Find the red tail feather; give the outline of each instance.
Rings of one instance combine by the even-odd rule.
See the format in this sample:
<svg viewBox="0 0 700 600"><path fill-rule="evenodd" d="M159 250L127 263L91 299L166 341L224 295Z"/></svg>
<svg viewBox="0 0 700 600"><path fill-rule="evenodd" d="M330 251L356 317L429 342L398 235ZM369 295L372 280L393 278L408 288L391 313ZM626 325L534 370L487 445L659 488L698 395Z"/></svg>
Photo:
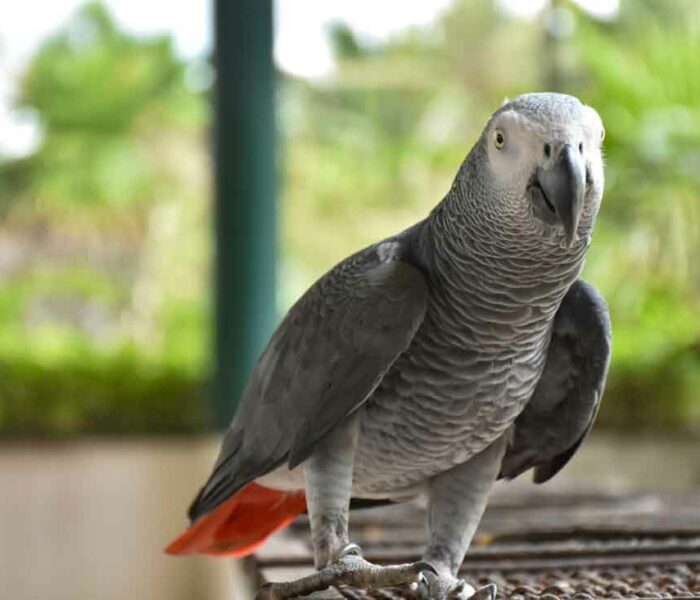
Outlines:
<svg viewBox="0 0 700 600"><path fill-rule="evenodd" d="M304 491L287 492L270 489L251 482L227 501L212 512L198 519L182 534L166 548L165 553L176 555L197 553L218 556L241 557L249 555L259 548L272 533L288 525L295 517L307 508Z"/></svg>

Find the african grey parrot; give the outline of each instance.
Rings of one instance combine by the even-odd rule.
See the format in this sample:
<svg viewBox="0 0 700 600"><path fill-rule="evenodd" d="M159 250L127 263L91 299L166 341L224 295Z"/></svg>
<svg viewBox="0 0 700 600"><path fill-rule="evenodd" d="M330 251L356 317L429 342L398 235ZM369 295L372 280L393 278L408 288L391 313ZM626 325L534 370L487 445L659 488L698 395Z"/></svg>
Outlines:
<svg viewBox="0 0 700 600"><path fill-rule="evenodd" d="M191 527L167 548L173 554L195 553L242 556L256 549L268 535L308 508L317 573L294 582L269 584L260 591L261 598L290 598L342 583L366 586L409 584L420 598L468 598L475 590L456 577L496 478L512 478L533 467L535 482L547 481L567 463L590 429L600 404L610 356L610 327L606 303L595 289L579 278L603 192L602 123L596 112L569 95L543 93L522 95L497 110L461 166L449 192L425 220L342 261L322 277L292 307L263 352L249 380L211 476L190 508ZM348 537L349 505L356 499L403 501L416 498L427 500L427 549L421 562L380 568L367 562ZM485 598L494 595L493 585L475 593Z"/></svg>

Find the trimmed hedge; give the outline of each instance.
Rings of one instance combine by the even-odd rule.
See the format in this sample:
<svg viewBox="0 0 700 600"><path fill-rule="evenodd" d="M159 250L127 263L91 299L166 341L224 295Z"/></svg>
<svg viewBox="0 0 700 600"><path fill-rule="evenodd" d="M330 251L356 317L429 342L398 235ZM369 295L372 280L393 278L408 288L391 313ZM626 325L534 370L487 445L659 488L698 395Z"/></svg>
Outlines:
<svg viewBox="0 0 700 600"><path fill-rule="evenodd" d="M694 345L671 351L651 362L613 362L606 389L597 426L623 432L656 431L671 431L700 433L700 349Z"/></svg>
<svg viewBox="0 0 700 600"><path fill-rule="evenodd" d="M102 360L45 365L19 360L0 360L0 434L21 435L122 434L185 433L203 431L207 421L205 385L202 378L174 366L150 364L137 356L125 355Z"/></svg>
<svg viewBox="0 0 700 600"><path fill-rule="evenodd" d="M206 384L202 375L179 366L155 363L136 354L128 352L114 356L86 356L48 365L26 358L0 359L0 435L25 436L66 436L80 434L172 434L201 432L207 428ZM697 392L700 387L700 354L694 346L671 353L651 365L613 364L596 428L625 432L656 431L700 432L700 404L697 400Z"/></svg>

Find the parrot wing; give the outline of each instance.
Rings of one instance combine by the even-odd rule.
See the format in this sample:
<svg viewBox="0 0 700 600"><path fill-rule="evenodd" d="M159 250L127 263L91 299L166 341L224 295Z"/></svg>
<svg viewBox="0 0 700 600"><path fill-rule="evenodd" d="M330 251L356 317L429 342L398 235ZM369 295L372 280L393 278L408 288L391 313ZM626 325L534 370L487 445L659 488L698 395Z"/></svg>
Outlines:
<svg viewBox="0 0 700 600"><path fill-rule="evenodd" d="M605 300L594 287L579 279L571 287L564 298L554 320L551 340L543 372L531 399L515 423L512 441L503 460L500 478L511 479L534 467L533 482L543 483L559 472L573 456L590 430L598 411L605 384L611 354L611 329L608 309Z"/></svg>
<svg viewBox="0 0 700 600"><path fill-rule="evenodd" d="M423 319L427 304L428 288L423 273L401 258L401 243L389 241L363 250L340 263L314 284L290 310L262 354L243 393L237 413L226 435L212 475L190 508L189 515L192 520L213 510L246 484L286 462L291 469L303 462L312 452L317 443L338 423L360 406L373 392L397 357L407 348Z"/></svg>

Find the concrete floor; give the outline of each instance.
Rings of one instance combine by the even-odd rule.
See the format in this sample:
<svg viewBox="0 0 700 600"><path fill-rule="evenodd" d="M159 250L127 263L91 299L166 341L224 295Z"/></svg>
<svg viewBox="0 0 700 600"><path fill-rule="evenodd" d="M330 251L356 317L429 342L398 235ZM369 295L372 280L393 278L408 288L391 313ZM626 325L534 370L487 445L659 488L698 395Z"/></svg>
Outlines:
<svg viewBox="0 0 700 600"><path fill-rule="evenodd" d="M218 438L88 439L70 442L0 440L0 597L17 600L249 600L252 591L244 589L239 567L220 559L166 557L162 552L163 546L187 524L183 512L209 471L218 447ZM700 442L693 440L630 438L621 440L600 434L587 442L569 467L549 485L559 488L590 488L624 491L686 490L700 486ZM531 485L524 478L512 484L498 486L496 493L504 495ZM236 568L239 576L231 577Z"/></svg>

